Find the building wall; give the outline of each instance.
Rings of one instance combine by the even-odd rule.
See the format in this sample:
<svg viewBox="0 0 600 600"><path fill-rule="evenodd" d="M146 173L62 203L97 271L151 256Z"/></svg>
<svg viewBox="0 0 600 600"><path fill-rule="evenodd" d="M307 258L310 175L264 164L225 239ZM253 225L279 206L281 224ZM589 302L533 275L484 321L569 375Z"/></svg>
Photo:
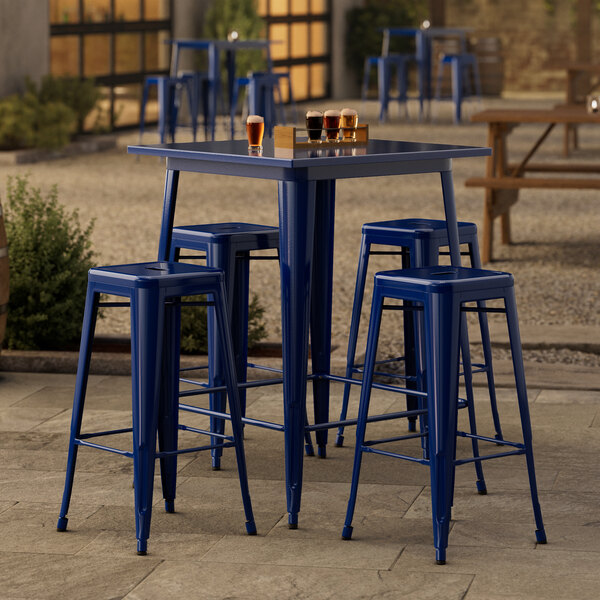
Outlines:
<svg viewBox="0 0 600 600"><path fill-rule="evenodd" d="M502 44L502 55L504 67L504 91L564 91L565 79L564 63L575 60L575 43L576 3L572 0L555 0L551 2L539 0L446 0L446 26L474 26L476 36L500 37ZM595 10L592 25L592 43L598 37L600 18ZM548 6L554 6L554 11L549 10ZM592 58L595 55L592 47Z"/></svg>
<svg viewBox="0 0 600 600"><path fill-rule="evenodd" d="M48 3L44 0L0 0L0 55L2 59L2 67L0 71L0 98L23 90L25 75L37 82L49 70L49 26Z"/></svg>

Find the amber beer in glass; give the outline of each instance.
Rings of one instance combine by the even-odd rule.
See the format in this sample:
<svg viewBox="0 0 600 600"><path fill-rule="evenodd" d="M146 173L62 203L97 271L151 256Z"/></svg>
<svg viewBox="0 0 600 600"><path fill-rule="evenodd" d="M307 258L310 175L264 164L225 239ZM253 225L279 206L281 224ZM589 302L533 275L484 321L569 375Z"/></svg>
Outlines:
<svg viewBox="0 0 600 600"><path fill-rule="evenodd" d="M308 111L306 114L306 127L308 134L308 141L312 143L321 143L321 136L323 125L323 113L319 111Z"/></svg>
<svg viewBox="0 0 600 600"><path fill-rule="evenodd" d="M326 138L328 142L337 142L339 137L340 119L341 114L339 110L332 109L328 110L324 113L324 127L326 131Z"/></svg>
<svg viewBox="0 0 600 600"><path fill-rule="evenodd" d="M264 132L264 117L257 115L249 115L247 118L246 127L248 139L248 148L252 150L262 148L262 143Z"/></svg>
<svg viewBox="0 0 600 600"><path fill-rule="evenodd" d="M358 115L356 110L349 108L344 108L341 112L341 125L343 137L343 141L354 141L356 138L356 130L358 123Z"/></svg>

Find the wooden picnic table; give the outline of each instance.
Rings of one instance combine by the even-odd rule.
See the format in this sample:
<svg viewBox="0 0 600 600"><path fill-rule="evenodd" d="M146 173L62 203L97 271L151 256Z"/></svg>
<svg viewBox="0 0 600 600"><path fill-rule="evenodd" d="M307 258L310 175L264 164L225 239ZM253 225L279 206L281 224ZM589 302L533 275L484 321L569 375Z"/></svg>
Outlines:
<svg viewBox="0 0 600 600"><path fill-rule="evenodd" d="M511 243L510 220L510 207L517 202L519 190L524 188L535 189L600 189L600 177L591 177L582 175L600 174L600 164L566 162L560 163L531 163L530 159L557 124L573 124L600 123L600 114L589 114L583 106L563 106L550 109L500 109L486 110L473 115L471 121L488 123L488 134L487 145L492 148L492 155L486 159L486 177L476 177L468 179L465 184L469 187L483 187L485 191L485 199L481 251L483 263L492 261L493 229L494 220L499 217L501 221L501 241L506 244ZM508 159L508 136L519 124L545 124L546 128L520 162L510 163ZM526 173L536 173L527 177Z"/></svg>

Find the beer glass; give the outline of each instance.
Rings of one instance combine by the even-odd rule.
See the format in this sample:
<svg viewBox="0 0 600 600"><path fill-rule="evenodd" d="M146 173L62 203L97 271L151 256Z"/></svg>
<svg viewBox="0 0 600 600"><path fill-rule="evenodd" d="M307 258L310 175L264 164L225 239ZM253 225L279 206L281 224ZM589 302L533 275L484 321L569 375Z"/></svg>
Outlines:
<svg viewBox="0 0 600 600"><path fill-rule="evenodd" d="M264 132L264 117L257 115L248 115L246 123L246 127L248 139L248 147L250 150L261 149Z"/></svg>
<svg viewBox="0 0 600 600"><path fill-rule="evenodd" d="M354 141L356 138L356 130L358 123L358 115L356 110L349 108L344 108L341 112L341 125L343 137L343 141Z"/></svg>
<svg viewBox="0 0 600 600"><path fill-rule="evenodd" d="M321 134L323 126L323 113L319 111L308 111L306 114L306 127L308 134L308 141L312 143L321 143Z"/></svg>
<svg viewBox="0 0 600 600"><path fill-rule="evenodd" d="M331 109L324 112L324 127L326 131L326 140L329 142L337 142L339 137L340 119L341 115L339 110Z"/></svg>

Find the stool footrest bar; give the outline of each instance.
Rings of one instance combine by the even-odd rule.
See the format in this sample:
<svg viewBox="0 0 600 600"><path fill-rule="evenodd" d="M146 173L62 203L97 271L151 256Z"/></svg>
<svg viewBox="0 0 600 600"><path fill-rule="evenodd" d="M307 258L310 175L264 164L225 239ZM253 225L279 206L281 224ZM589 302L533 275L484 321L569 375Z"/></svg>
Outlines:
<svg viewBox="0 0 600 600"><path fill-rule="evenodd" d="M198 452L220 448L224 448L233 447L236 443L232 441L217 445L209 445L197 447L180 449L172 451L165 451L156 453L156 458L160 458L179 455L189 453Z"/></svg>
<svg viewBox="0 0 600 600"><path fill-rule="evenodd" d="M454 461L454 465L460 465L474 462L478 462L491 459L505 457L515 455L521 455L525 454L526 450L524 449L517 450L489 455L474 457L463 459L458 459Z"/></svg>
<svg viewBox="0 0 600 600"><path fill-rule="evenodd" d="M212 416L226 420L231 420L231 416L226 413L220 413L199 407L179 403L179 409L185 411L203 415ZM278 431L284 431L284 426L280 424L244 417L243 416L242 421L245 425L246 424L265 428ZM210 435L215 436L215 433L206 432Z"/></svg>
<svg viewBox="0 0 600 600"><path fill-rule="evenodd" d="M264 365L260 365L255 363L249 363L251 362L247 363L247 367L250 368L262 370L270 372L279 373L283 373L283 370L281 369L270 367Z"/></svg>
<svg viewBox="0 0 600 600"><path fill-rule="evenodd" d="M123 428L121 429L111 430L81 434L79 435L78 439L82 440L100 436L115 435L125 433L130 433L134 430L131 428Z"/></svg>
<svg viewBox="0 0 600 600"><path fill-rule="evenodd" d="M401 459L419 463L420 464L428 465L429 461L425 459L410 456L378 449L367 446L361 446L361 450L364 452L368 452Z"/></svg>
<svg viewBox="0 0 600 600"><path fill-rule="evenodd" d="M492 438L485 436L480 435L476 435L461 431L457 431L457 436L468 438L491 443L498 445L504 445L514 447L520 449L525 449L525 444L518 442L513 442L502 439Z"/></svg>
<svg viewBox="0 0 600 600"><path fill-rule="evenodd" d="M406 418L428 413L426 409L406 411L391 413L386 413L378 415L372 415L367 418L367 422L377 422L401 418ZM317 424L307 426L305 429L309 431L315 431L336 428L342 426L346 427L347 426L356 425L358 420L357 418Z"/></svg>
<svg viewBox="0 0 600 600"><path fill-rule="evenodd" d="M127 302L99 302L98 305L100 307L129 307L131 303Z"/></svg>
<svg viewBox="0 0 600 600"><path fill-rule="evenodd" d="M179 430L188 431L199 434L209 436L216 438L228 440L233 441L232 437L225 434L221 434L197 428L179 423L178 428Z"/></svg>
<svg viewBox="0 0 600 600"><path fill-rule="evenodd" d="M411 439L424 437L428 434L424 433L415 433L413 434L408 434L403 436L399 436L390 438L384 438L373 440L369 440L364 442L364 446L372 446L378 444L389 443Z"/></svg>
<svg viewBox="0 0 600 600"><path fill-rule="evenodd" d="M85 446L102 450L121 455L130 458L134 457L132 451L126 451L103 445L90 442L76 438L73 442L78 445Z"/></svg>

